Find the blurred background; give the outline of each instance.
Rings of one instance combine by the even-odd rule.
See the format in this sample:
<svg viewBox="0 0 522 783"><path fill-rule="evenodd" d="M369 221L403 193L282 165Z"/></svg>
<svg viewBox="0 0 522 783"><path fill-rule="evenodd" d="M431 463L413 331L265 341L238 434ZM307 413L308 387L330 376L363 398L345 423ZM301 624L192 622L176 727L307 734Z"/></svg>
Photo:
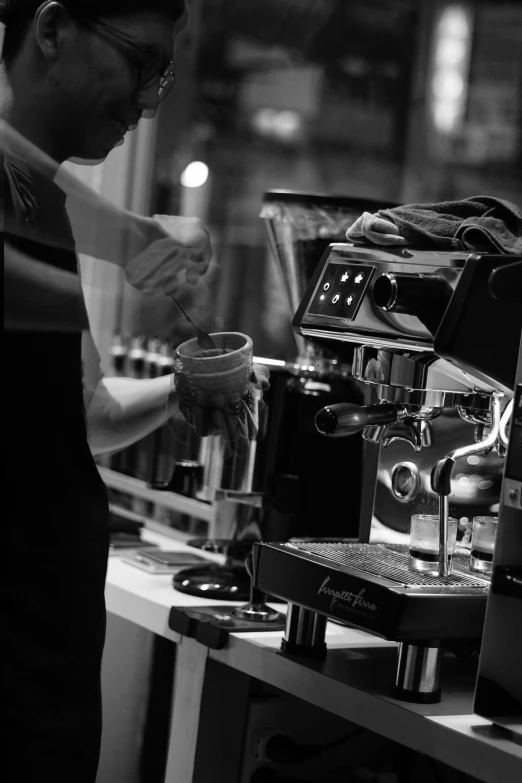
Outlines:
<svg viewBox="0 0 522 783"><path fill-rule="evenodd" d="M522 2L487 0L459 3L436 0L248 0L190 0L190 25L178 40L178 83L154 121L144 122L100 167L72 167L83 180L120 205L147 214L176 214L200 216L211 230L216 255L206 282L183 292L182 302L209 331L222 327L251 334L257 355L292 360L296 352L277 269L267 247L264 224L259 215L265 190L280 188L381 199L400 203L431 202L489 193L522 204ZM141 296L124 284L117 269L83 258L84 281L111 295L103 300L91 293L88 304L94 332L107 370L110 345L115 330L168 340L175 345L193 335L169 299L155 295Z"/></svg>

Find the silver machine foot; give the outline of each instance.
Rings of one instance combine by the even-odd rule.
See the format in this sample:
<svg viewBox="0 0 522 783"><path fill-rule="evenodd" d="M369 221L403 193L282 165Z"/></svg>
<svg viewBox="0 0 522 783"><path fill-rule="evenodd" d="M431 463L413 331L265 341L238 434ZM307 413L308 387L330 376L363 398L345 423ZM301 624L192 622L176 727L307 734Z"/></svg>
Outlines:
<svg viewBox="0 0 522 783"><path fill-rule="evenodd" d="M281 648L285 652L295 655L301 655L312 658L320 658L326 655L326 649L325 637L327 620L326 616L317 613L295 604L288 603L286 626Z"/></svg>
<svg viewBox="0 0 522 783"><path fill-rule="evenodd" d="M440 680L440 673L443 654L443 649L432 642L430 646L423 644L412 644L400 643L399 648L396 680L393 690L394 697L403 701L418 703L437 703L441 701Z"/></svg>

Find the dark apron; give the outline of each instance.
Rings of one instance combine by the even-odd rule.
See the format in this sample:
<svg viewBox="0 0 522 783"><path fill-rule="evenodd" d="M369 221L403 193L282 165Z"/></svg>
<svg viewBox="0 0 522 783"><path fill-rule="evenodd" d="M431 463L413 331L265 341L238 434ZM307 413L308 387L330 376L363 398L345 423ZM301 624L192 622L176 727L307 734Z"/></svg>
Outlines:
<svg viewBox="0 0 522 783"><path fill-rule="evenodd" d="M95 783L101 736L100 672L105 630L104 589L108 548L108 497L88 447L82 391L81 334L4 332L3 357L4 500L2 584L0 645L4 683L2 702L7 731L2 735L13 768L12 779L25 783L47 779L57 783ZM70 239L70 250L51 249L29 239L5 235L5 239L20 250L58 268L77 273L77 259L66 213L64 195L57 187L28 174L19 160L4 161L6 209L35 229L49 221Z"/></svg>

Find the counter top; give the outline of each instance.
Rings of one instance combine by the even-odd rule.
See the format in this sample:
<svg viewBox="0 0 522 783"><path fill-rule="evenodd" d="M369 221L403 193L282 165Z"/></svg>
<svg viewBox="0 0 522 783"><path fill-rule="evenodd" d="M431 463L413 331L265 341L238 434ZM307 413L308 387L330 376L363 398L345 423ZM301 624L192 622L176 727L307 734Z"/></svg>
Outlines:
<svg viewBox="0 0 522 783"><path fill-rule="evenodd" d="M324 661L312 661L280 653L281 632L268 632L231 634L227 646L220 650L208 650L192 639L184 638L168 629L169 608L220 604L224 603L182 594L173 589L171 575L151 575L121 561L117 555L109 558L106 592L107 610L179 644L195 677L203 675L191 663L197 659L215 661L263 681L393 740L489 783L514 783L522 778L522 747L506 739L491 723L472 713L474 676L467 662L448 655L444 659L442 679L443 699L437 705L416 705L398 701L390 696L396 664L396 644L358 630L328 623L326 638L329 651ZM192 551L184 544L155 532L145 531L142 537L164 549ZM197 551L215 562L222 562L222 557Z"/></svg>

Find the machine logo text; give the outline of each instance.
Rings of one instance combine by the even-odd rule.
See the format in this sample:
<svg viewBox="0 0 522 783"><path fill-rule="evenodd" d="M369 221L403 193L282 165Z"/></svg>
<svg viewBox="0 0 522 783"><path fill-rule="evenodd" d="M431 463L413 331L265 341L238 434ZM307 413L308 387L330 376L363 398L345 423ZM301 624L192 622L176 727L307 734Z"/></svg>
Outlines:
<svg viewBox="0 0 522 783"><path fill-rule="evenodd" d="M331 598L330 609L332 610L337 602L341 602L348 605L353 609L357 609L365 611L375 612L378 606L364 599L366 591L363 587L358 594L350 591L337 591L328 586L331 578L327 577L322 583L318 591L318 595L325 594Z"/></svg>

